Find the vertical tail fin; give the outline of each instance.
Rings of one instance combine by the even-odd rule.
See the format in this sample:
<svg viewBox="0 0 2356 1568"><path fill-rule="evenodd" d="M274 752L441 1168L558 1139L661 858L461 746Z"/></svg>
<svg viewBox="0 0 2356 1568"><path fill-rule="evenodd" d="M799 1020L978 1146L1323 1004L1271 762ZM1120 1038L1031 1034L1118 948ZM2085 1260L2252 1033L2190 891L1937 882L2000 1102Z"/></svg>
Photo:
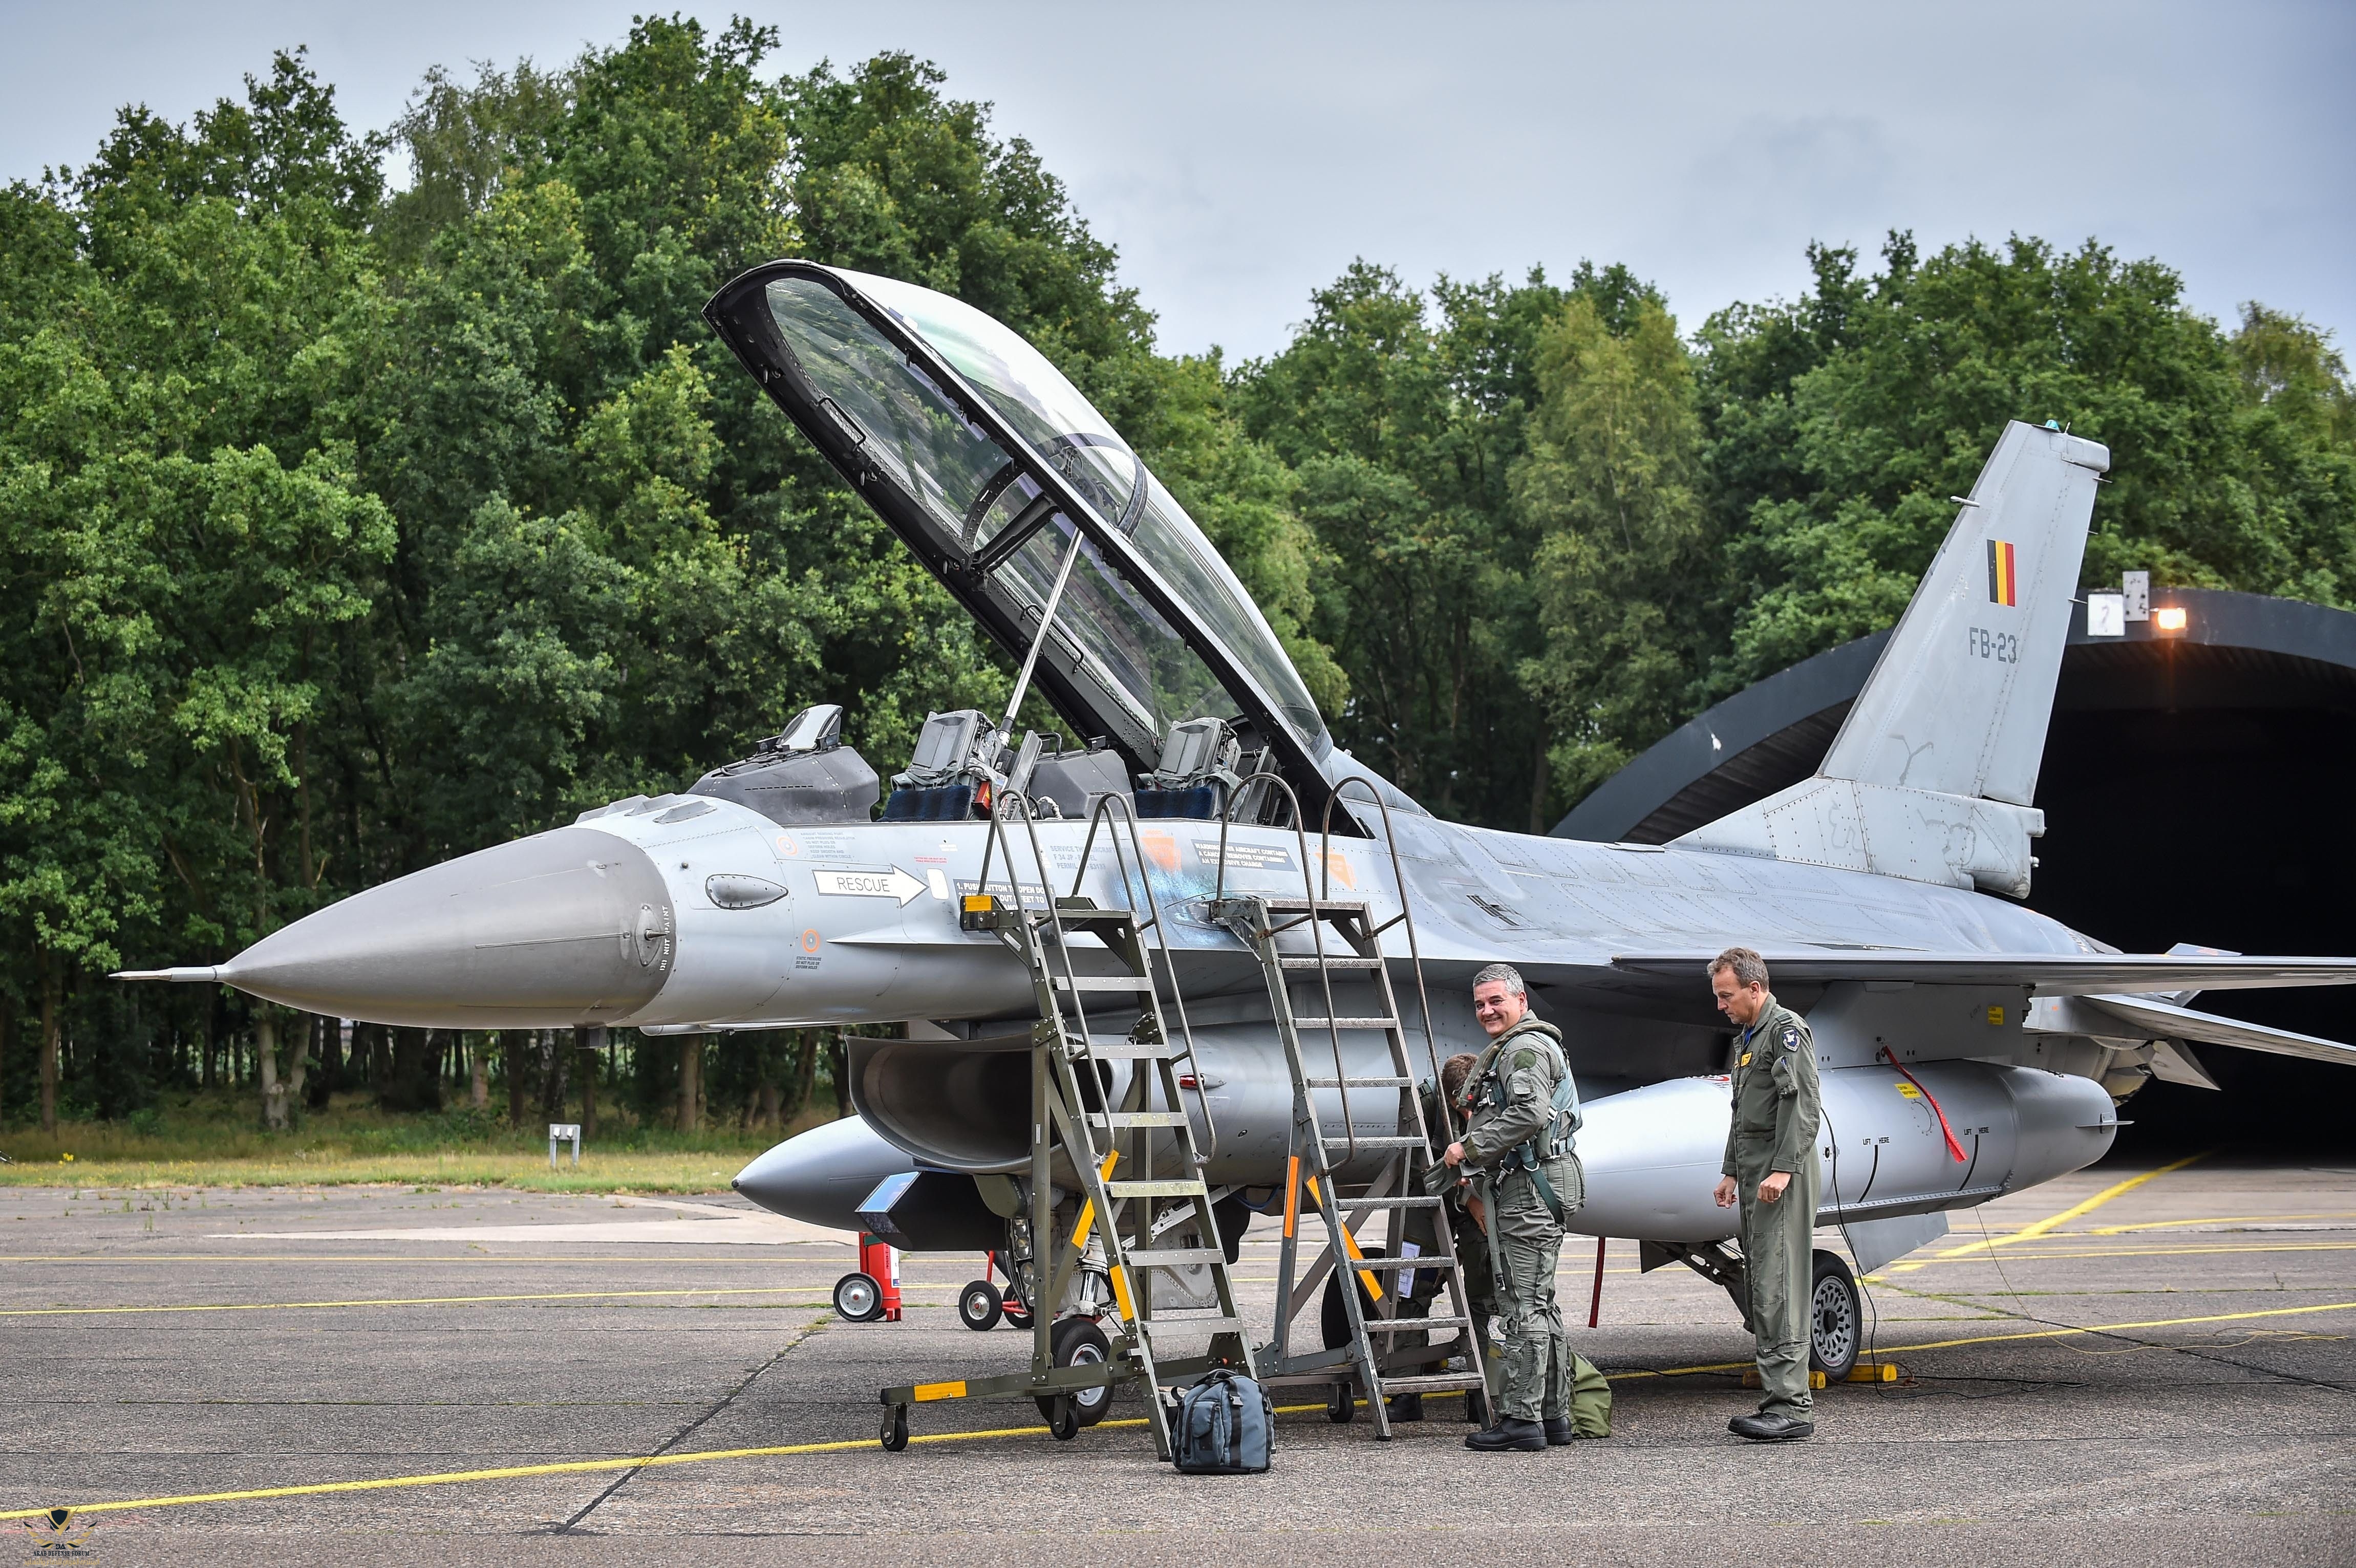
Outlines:
<svg viewBox="0 0 2356 1568"><path fill-rule="evenodd" d="M2108 452L2096 443L2014 421L2006 428L1815 778L1685 836L1691 845L2025 895L2029 884L2028 840L2043 830L2032 801L2098 475L2109 466Z"/></svg>
<svg viewBox="0 0 2356 1568"><path fill-rule="evenodd" d="M1822 776L2028 805L2032 799L2099 473L2108 468L2108 453L2098 443L2015 421L2008 425L1819 770Z"/></svg>

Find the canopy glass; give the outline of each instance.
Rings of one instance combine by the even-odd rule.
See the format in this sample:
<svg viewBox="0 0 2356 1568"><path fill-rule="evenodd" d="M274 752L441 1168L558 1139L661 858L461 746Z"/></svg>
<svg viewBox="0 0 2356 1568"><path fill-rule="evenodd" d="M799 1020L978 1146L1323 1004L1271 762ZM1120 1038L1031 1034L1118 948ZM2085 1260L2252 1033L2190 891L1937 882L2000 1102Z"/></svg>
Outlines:
<svg viewBox="0 0 2356 1568"><path fill-rule="evenodd" d="M935 350L997 418L1085 504L1085 509L1156 573L1192 626L1175 627L1060 510L993 434L967 418L916 356L904 353L823 282L800 270L766 282L767 312L821 413L867 464L917 505L959 569L980 574L1031 635L1076 534L1081 554L1056 614L1054 644L1125 711L1119 730L1160 736L1176 720L1259 707L1224 688L1186 635L1204 638L1257 683L1278 717L1313 755L1326 749L1324 725L1287 656L1234 574L1189 517L1097 410L1028 342L977 310L938 293L871 274L829 270Z"/></svg>

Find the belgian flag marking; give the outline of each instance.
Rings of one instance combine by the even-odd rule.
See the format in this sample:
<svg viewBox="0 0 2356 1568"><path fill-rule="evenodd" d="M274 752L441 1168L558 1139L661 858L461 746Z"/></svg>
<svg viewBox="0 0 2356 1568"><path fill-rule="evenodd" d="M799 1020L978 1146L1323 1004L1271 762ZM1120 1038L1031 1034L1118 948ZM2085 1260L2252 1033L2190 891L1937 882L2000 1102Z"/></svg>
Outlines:
<svg viewBox="0 0 2356 1568"><path fill-rule="evenodd" d="M1987 542L1989 596L1994 603L2017 608L2018 583L2015 546L2008 541L1991 539Z"/></svg>

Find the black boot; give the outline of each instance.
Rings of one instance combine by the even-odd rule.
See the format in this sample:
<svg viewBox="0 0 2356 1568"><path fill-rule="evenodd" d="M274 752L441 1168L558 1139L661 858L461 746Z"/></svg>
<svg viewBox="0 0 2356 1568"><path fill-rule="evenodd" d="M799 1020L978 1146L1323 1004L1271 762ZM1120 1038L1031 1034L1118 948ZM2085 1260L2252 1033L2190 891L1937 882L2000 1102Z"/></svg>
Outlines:
<svg viewBox="0 0 2356 1568"><path fill-rule="evenodd" d="M1391 1395L1387 1404L1388 1419L1394 1423L1419 1423L1425 1419L1421 1392L1417 1392Z"/></svg>
<svg viewBox="0 0 2356 1568"><path fill-rule="evenodd" d="M1569 1417L1550 1417L1545 1419L1543 1424L1547 1444L1550 1446L1569 1445L1577 1440L1577 1435Z"/></svg>
<svg viewBox="0 0 2356 1568"><path fill-rule="evenodd" d="M1812 1436L1815 1428L1812 1422L1780 1413L1759 1413L1755 1414L1739 1417L1730 1423L1730 1429L1738 1435L1756 1442L1781 1442L1803 1439Z"/></svg>
<svg viewBox="0 0 2356 1568"><path fill-rule="evenodd" d="M1547 1446L1545 1429L1538 1421L1505 1417L1491 1427L1468 1435L1464 1441L1469 1449L1488 1452L1540 1452Z"/></svg>

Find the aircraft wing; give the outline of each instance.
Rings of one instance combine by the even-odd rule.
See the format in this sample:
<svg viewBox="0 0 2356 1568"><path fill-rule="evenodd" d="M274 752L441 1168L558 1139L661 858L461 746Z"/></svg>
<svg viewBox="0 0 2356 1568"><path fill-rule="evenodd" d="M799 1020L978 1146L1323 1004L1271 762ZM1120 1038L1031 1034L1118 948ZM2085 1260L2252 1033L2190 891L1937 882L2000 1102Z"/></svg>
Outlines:
<svg viewBox="0 0 2356 1568"><path fill-rule="evenodd" d="M2099 994L2085 997L2085 1004L2126 1024L2141 1036L2190 1040L2356 1066L2356 1046L2225 1018L2139 997Z"/></svg>
<svg viewBox="0 0 2356 1568"><path fill-rule="evenodd" d="M1807 949L1763 953L1773 979L1818 983L1854 981L1954 985L2029 986L2036 996L2107 996L2113 993L2281 987L2356 984L2356 959L2265 955L2208 956L2170 955L1935 952L1885 949L1852 950ZM1717 953L1698 950L1614 955L1611 968L1621 975L1672 977L1685 986L1697 985L1704 966ZM2187 1017L2206 1017L2173 1008Z"/></svg>

